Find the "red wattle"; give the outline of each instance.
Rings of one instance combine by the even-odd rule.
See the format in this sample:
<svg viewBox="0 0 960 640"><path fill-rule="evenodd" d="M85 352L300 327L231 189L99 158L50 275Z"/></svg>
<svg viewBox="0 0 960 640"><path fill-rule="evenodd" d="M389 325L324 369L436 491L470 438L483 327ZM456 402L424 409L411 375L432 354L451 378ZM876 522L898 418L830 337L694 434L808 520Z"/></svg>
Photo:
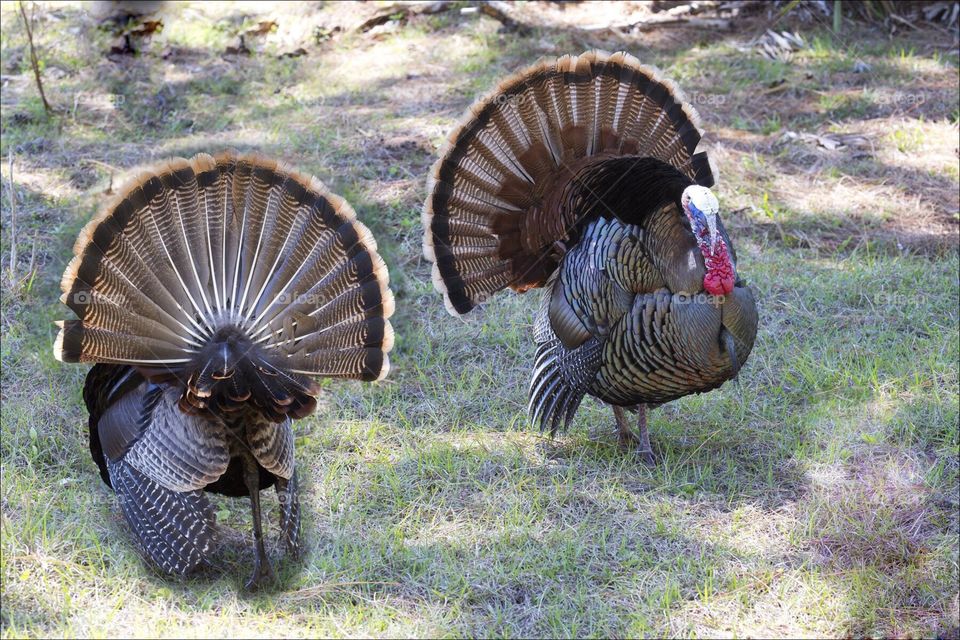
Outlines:
<svg viewBox="0 0 960 640"><path fill-rule="evenodd" d="M705 260L706 272L704 279L704 290L711 295L727 295L733 291L735 279L735 272L725 243L721 239L717 245L716 252L711 254L708 250L703 251Z"/></svg>

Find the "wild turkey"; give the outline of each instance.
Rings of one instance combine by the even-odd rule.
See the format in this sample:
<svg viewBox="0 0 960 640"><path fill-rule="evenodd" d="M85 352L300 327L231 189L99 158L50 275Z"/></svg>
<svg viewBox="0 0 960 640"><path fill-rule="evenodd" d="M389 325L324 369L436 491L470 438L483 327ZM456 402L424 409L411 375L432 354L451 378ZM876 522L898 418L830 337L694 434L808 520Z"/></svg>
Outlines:
<svg viewBox="0 0 960 640"><path fill-rule="evenodd" d="M644 459L652 460L644 407L715 388L735 376L751 351L756 334L757 314L752 293L737 276L736 256L720 218L717 200L709 190L716 178L704 152L694 153L701 138L697 115L674 84L626 53L589 53L541 62L503 81L492 93L475 103L450 137L432 171L423 217L425 258L433 262L433 280L451 314L465 314L506 286L520 292L543 286L545 295L533 329L537 348L527 407L532 421L552 432L569 423L587 393L613 406L622 445L637 441ZM623 409L639 410L638 434L631 433Z"/></svg>
<svg viewBox="0 0 960 640"><path fill-rule="evenodd" d="M395 308L386 270L373 238L346 201L326 189L322 183L283 164L260 156L227 153L169 160L141 173L81 231L62 281L63 301L80 319L61 322L53 353L62 362L98 362L87 375L83 396L89 412L89 447L104 481L116 491L123 514L146 554L165 572L184 575L209 562L215 543L215 518L204 491L251 498L254 534L254 571L246 587L254 589L273 574L264 546L260 513L260 491L275 484L281 506L280 524L286 551L298 556L302 548L292 420L312 413L320 389L311 376L379 380L387 374L394 333L388 320Z"/></svg>

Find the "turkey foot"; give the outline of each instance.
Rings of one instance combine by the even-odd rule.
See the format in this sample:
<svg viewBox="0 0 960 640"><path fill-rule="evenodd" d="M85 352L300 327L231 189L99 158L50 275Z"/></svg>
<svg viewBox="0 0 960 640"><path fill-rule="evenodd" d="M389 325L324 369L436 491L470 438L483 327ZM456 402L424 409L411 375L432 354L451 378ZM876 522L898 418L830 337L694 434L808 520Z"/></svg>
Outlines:
<svg viewBox="0 0 960 640"><path fill-rule="evenodd" d="M295 470L290 480L277 478L276 489L280 503L281 511L280 525L281 531L281 538L288 553L295 558L302 558L303 550L300 522L300 511L298 495L298 484Z"/></svg>
<svg viewBox="0 0 960 640"><path fill-rule="evenodd" d="M254 549L254 570L252 575L245 585L245 589L252 592L258 589L265 583L276 579L265 549L262 529L259 484L259 471L255 460L249 452L244 451L242 455L244 467L244 481L250 493L255 542Z"/></svg>
<svg viewBox="0 0 960 640"><path fill-rule="evenodd" d="M623 407L613 406L614 413L618 429L619 445L624 449L633 449L645 464L651 465L655 464L653 453L649 438L646 419L646 406L642 403L638 408L638 433L634 433L630 428Z"/></svg>

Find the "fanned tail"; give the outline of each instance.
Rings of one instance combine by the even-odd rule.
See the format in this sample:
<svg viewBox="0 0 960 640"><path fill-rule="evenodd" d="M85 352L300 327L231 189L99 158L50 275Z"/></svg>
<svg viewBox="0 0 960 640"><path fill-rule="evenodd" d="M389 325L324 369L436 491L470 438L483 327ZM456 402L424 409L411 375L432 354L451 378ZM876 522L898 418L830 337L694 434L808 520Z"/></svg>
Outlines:
<svg viewBox="0 0 960 640"><path fill-rule="evenodd" d="M187 387L180 405L186 410L235 409L250 401L275 421L310 413L318 389L311 375L376 380L387 374L394 333L388 319L395 309L386 269L373 238L346 201L326 189L322 182L261 156L224 153L215 157L201 153L190 160L172 159L140 173L81 233L62 281L63 301L79 318L63 322L54 347L55 356L65 362L94 362L133 365L146 375L176 377Z"/></svg>
<svg viewBox="0 0 960 640"><path fill-rule="evenodd" d="M590 164L625 156L652 158L666 163L700 185L711 186L715 176L705 153L695 153L701 137L698 117L676 85L626 53L590 53L543 61L510 77L476 103L450 137L431 173L423 216L425 257L434 263L433 280L451 314L463 314L507 286L519 291L542 286L558 264L556 245L565 241L579 222L576 210L558 201L566 185Z"/></svg>

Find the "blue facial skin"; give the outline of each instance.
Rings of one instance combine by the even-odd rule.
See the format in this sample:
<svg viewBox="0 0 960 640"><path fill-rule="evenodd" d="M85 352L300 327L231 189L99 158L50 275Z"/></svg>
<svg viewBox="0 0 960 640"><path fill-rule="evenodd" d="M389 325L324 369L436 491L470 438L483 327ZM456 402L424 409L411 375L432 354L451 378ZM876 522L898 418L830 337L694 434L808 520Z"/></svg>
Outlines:
<svg viewBox="0 0 960 640"><path fill-rule="evenodd" d="M693 231L696 236L704 236L709 233L708 224L705 215L690 200L687 205L694 227Z"/></svg>

